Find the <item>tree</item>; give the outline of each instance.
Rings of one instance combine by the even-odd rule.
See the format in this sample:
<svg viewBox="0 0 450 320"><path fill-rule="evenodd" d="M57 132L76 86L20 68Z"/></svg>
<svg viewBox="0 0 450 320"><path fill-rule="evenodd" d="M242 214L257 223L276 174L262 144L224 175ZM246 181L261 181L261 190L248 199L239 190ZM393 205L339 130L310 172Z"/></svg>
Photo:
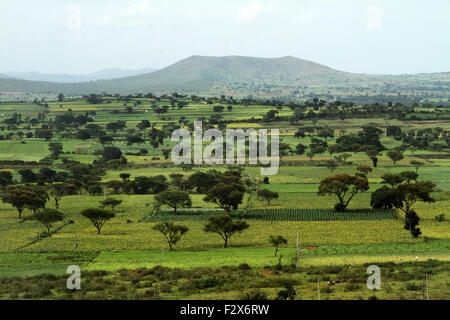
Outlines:
<svg viewBox="0 0 450 320"><path fill-rule="evenodd" d="M411 165L415 167L416 173L418 173L419 168L424 165L424 163L420 161L415 160L411 160L410 163Z"/></svg>
<svg viewBox="0 0 450 320"><path fill-rule="evenodd" d="M106 125L106 129L110 131L113 131L114 134L119 130L126 128L126 122L124 121L118 121L116 122L111 122Z"/></svg>
<svg viewBox="0 0 450 320"><path fill-rule="evenodd" d="M172 208L174 209L174 213L178 212L177 211L177 208L182 207L190 207L192 206L192 202L191 198L187 192L175 190L166 190L168 191L163 191L159 193L155 196L155 201L156 201L158 205L167 205Z"/></svg>
<svg viewBox="0 0 450 320"><path fill-rule="evenodd" d="M372 162L373 163L373 167L376 168L377 166L378 160L378 156L380 153L378 149L376 147L372 146L368 146L362 148Z"/></svg>
<svg viewBox="0 0 450 320"><path fill-rule="evenodd" d="M107 135L103 135L99 137L99 142L104 145L107 144L108 144L112 143L114 139L113 138L112 136Z"/></svg>
<svg viewBox="0 0 450 320"><path fill-rule="evenodd" d="M418 201L427 202L435 202L434 198L431 198L428 191L423 187L418 184L414 183L405 183L400 185L396 189L398 199L396 207L400 209L406 213L408 213L413 205Z"/></svg>
<svg viewBox="0 0 450 320"><path fill-rule="evenodd" d="M314 154L313 150L309 150L311 151L306 152L306 155L309 159L311 163L314 156L315 156L315 152Z"/></svg>
<svg viewBox="0 0 450 320"><path fill-rule="evenodd" d="M358 173L356 175L360 176L361 177L366 178L369 173L373 171L373 169L368 165L358 165L356 169Z"/></svg>
<svg viewBox="0 0 450 320"><path fill-rule="evenodd" d="M395 189L388 188L387 186L383 186L375 191L371 194L371 200L370 205L375 209L392 209L395 205L395 207L399 206L398 202L399 200Z"/></svg>
<svg viewBox="0 0 450 320"><path fill-rule="evenodd" d="M91 133L87 130L79 130L76 135L77 139L84 140L90 139L91 137Z"/></svg>
<svg viewBox="0 0 450 320"><path fill-rule="evenodd" d="M245 221L241 220L237 221L233 221L229 215L225 214L224 215L214 216L209 217L207 222L204 227L204 231L207 232L216 233L220 235L224 241L224 248L226 248L229 240L234 234L239 233L243 231L249 227L249 226Z"/></svg>
<svg viewBox="0 0 450 320"><path fill-rule="evenodd" d="M412 181L417 181L418 176L419 176L416 172L410 171L404 171L399 174L403 181L407 181L405 182L410 183Z"/></svg>
<svg viewBox="0 0 450 320"><path fill-rule="evenodd" d="M352 176L345 174L340 174L324 178L326 179L321 180L319 187L318 195L326 195L324 194L336 195L339 201L334 207L336 211L341 212L345 211L348 205L355 195L360 192L367 191L369 188L368 179L356 176Z"/></svg>
<svg viewBox="0 0 450 320"><path fill-rule="evenodd" d="M105 147L102 153L102 156L105 161L113 160L116 159L120 159L120 158L122 155L122 153L120 149L116 147L112 147Z"/></svg>
<svg viewBox="0 0 450 320"><path fill-rule="evenodd" d="M417 181L416 184L420 186L426 190L426 191L430 193L434 191L435 191L436 185L436 184L431 181L427 180L425 181Z"/></svg>
<svg viewBox="0 0 450 320"><path fill-rule="evenodd" d="M27 204L26 207L34 212L35 214L38 209L45 208L46 202L50 199L46 189L43 187L36 185L33 185L29 186L25 186L23 187L24 189L32 192L33 194L33 198L31 202L32 203Z"/></svg>
<svg viewBox="0 0 450 320"><path fill-rule="evenodd" d="M149 121L150 120L142 120L136 127L140 129L140 130L144 130L152 125L151 124Z"/></svg>
<svg viewBox="0 0 450 320"><path fill-rule="evenodd" d="M59 102L63 102L64 100L64 94L63 93L59 93L58 96L58 100Z"/></svg>
<svg viewBox="0 0 450 320"><path fill-rule="evenodd" d="M105 183L105 184L107 187L112 189L114 194L119 194L121 189L126 185L126 183L118 180L111 180Z"/></svg>
<svg viewBox="0 0 450 320"><path fill-rule="evenodd" d="M388 126L386 132L386 136L391 137L391 136L395 138L396 137L400 137L402 133L402 131L400 127L396 126Z"/></svg>
<svg viewBox="0 0 450 320"><path fill-rule="evenodd" d="M335 137L334 136L334 130L330 128L326 127L327 128L323 128L318 131L317 136L326 139Z"/></svg>
<svg viewBox="0 0 450 320"><path fill-rule="evenodd" d="M93 196L100 196L104 194L104 192L102 186L98 183L93 183L95 184L90 184L87 188L88 193Z"/></svg>
<svg viewBox="0 0 450 320"><path fill-rule="evenodd" d="M52 130L48 129L39 129L35 131L35 137L44 139L48 141L49 140L53 137L53 135Z"/></svg>
<svg viewBox="0 0 450 320"><path fill-rule="evenodd" d="M100 104L104 101L103 100L101 95L94 94L90 94L90 95L86 97L86 101L90 104Z"/></svg>
<svg viewBox="0 0 450 320"><path fill-rule="evenodd" d="M113 212L106 210L94 208L90 209L86 209L81 212L81 215L90 220L93 224L97 230L99 235L100 235L102 227L104 226L107 221L115 217L115 215Z"/></svg>
<svg viewBox="0 0 450 320"><path fill-rule="evenodd" d="M173 251L176 244L181 238L189 229L185 226L181 225L177 225L172 222L160 222L153 226L152 229L160 232L163 234L169 245L169 251Z"/></svg>
<svg viewBox="0 0 450 320"><path fill-rule="evenodd" d="M49 191L50 196L52 196L55 202L55 206L57 210L59 207L59 202L61 198L67 195L72 195L77 193L77 189L75 185L71 184L60 183L58 184L52 184Z"/></svg>
<svg viewBox="0 0 450 320"><path fill-rule="evenodd" d="M403 159L404 158L402 153L399 151L395 150L391 150L387 152L387 156L391 159L394 165L395 166L397 162Z"/></svg>
<svg viewBox="0 0 450 320"><path fill-rule="evenodd" d="M48 236L50 234L50 230L53 224L59 221L63 221L63 214L60 212L54 209L45 209L38 212L34 215L34 218L41 223L47 228L47 232Z"/></svg>
<svg viewBox="0 0 450 320"><path fill-rule="evenodd" d="M10 204L17 209L18 213L18 218L21 219L22 217L22 213L26 206L34 204L33 203L35 198L35 194L31 191L22 189L14 189L6 193L2 196L2 200L4 203L8 203Z"/></svg>
<svg viewBox="0 0 450 320"><path fill-rule="evenodd" d="M280 235L276 236L270 235L269 238L269 242L273 245L275 249L274 256L277 256L280 245L287 244L287 239Z"/></svg>
<svg viewBox="0 0 450 320"><path fill-rule="evenodd" d="M224 111L224 107L225 106L217 105L213 107L214 112L220 113Z"/></svg>
<svg viewBox="0 0 450 320"><path fill-rule="evenodd" d="M281 142L279 144L279 150L280 156L286 156L292 153L292 150L289 144Z"/></svg>
<svg viewBox="0 0 450 320"><path fill-rule="evenodd" d="M218 183L210 189L208 191L205 198L202 200L215 203L225 210L227 214L230 214L230 210L233 208L235 211L242 202L245 190L245 188L243 185L236 183L226 184L222 183Z"/></svg>
<svg viewBox="0 0 450 320"><path fill-rule="evenodd" d="M306 146L300 143L299 142L296 146L296 154L301 155L303 155L305 152L307 148Z"/></svg>
<svg viewBox="0 0 450 320"><path fill-rule="evenodd" d="M54 142L50 143L49 144L49 150L51 153L51 157L54 159L58 159L60 154L62 153L63 147L62 143Z"/></svg>
<svg viewBox="0 0 450 320"><path fill-rule="evenodd" d="M137 144L141 144L145 142L141 135L140 134L137 134L133 135L127 135L126 139L127 141L127 146L131 146L136 143Z"/></svg>
<svg viewBox="0 0 450 320"><path fill-rule="evenodd" d="M9 185L13 184L13 176L11 172L9 171L2 171L4 170L0 171L0 186L5 187Z"/></svg>
<svg viewBox="0 0 450 320"><path fill-rule="evenodd" d="M259 196L257 197L263 198L267 201L267 205L270 206L270 201L279 197L279 194L276 192L271 191L266 189L261 189L263 190L259 190L257 194Z"/></svg>
<svg viewBox="0 0 450 320"><path fill-rule="evenodd" d="M284 289L278 292L276 300L294 300L297 294L297 293L291 284L285 284Z"/></svg>
<svg viewBox="0 0 450 320"><path fill-rule="evenodd" d="M133 190L135 194L146 194L151 193L156 194L161 192L167 189L169 185L166 177L162 175L152 177L140 176L135 178L130 184L131 189Z"/></svg>
<svg viewBox="0 0 450 320"><path fill-rule="evenodd" d="M21 174L21 179L22 183L31 183L36 182L37 178L36 174L30 169L20 169L19 172L20 176Z"/></svg>
<svg viewBox="0 0 450 320"><path fill-rule="evenodd" d="M120 205L123 201L121 200L116 199L112 198L108 198L100 202L102 208L107 207L111 207L112 211L114 211L116 206Z"/></svg>
<svg viewBox="0 0 450 320"><path fill-rule="evenodd" d="M336 160L329 160L327 161L326 162L326 167L333 173L334 171L339 165Z"/></svg>
<svg viewBox="0 0 450 320"><path fill-rule="evenodd" d="M165 160L167 160L169 157L171 153L171 149L163 149L162 152Z"/></svg>
<svg viewBox="0 0 450 320"><path fill-rule="evenodd" d="M420 228L416 228L419 223L420 218L414 210L411 210L405 214L405 224L404 228L410 231L412 237L417 238L421 233L421 232Z"/></svg>
<svg viewBox="0 0 450 320"><path fill-rule="evenodd" d="M392 174L388 173L381 176L382 180L382 183L389 184L393 188L404 181L402 177L401 176L397 174Z"/></svg>
<svg viewBox="0 0 450 320"><path fill-rule="evenodd" d="M53 182L55 179L57 172L54 170L50 168L44 167L42 167L39 171L37 175L37 180L40 182Z"/></svg>

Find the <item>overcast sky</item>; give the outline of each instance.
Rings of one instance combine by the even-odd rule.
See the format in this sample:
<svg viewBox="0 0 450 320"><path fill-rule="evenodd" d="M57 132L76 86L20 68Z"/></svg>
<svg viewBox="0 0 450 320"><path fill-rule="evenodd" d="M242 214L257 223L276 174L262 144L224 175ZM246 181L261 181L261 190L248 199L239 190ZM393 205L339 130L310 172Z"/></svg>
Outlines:
<svg viewBox="0 0 450 320"><path fill-rule="evenodd" d="M353 72L390 74L450 71L450 0L444 0L338 0L163 0L0 0L0 72L33 70L51 73L86 73L105 68L132 68L155 67L160 68L192 55L210 55L214 56L235 55L266 57L294 56L323 64L339 70Z"/></svg>

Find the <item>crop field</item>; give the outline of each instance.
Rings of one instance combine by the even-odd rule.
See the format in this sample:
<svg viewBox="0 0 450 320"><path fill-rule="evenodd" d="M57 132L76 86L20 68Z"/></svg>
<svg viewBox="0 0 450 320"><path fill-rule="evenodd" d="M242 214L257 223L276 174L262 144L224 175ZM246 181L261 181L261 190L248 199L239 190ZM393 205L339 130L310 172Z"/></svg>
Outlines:
<svg viewBox="0 0 450 320"><path fill-rule="evenodd" d="M74 194L65 195L56 203L52 195L46 200L45 208L59 210L64 218L52 224L50 236L44 226L36 220L32 208L25 207L19 220L17 208L5 201L0 202L0 289L3 284L1 278L20 277L39 277L43 274L63 276L68 265L79 265L82 271L95 277L95 272L107 272L112 279L125 270L145 270L158 267L194 270L201 268L238 268L246 263L256 273L280 265L285 269L295 264L299 269L355 266L359 267L368 264L402 264L437 262L442 267L434 280L439 297L448 297L448 287L439 287L438 281L448 273L450 254L450 158L443 133L450 131L450 122L443 117L418 117L413 121L377 114L371 117L337 119L300 119L292 122L295 112L287 106L277 109L279 119L267 121L267 113L276 107L259 103L232 103L232 111L227 110L228 101L192 100L185 96L175 100L186 104L181 108L170 106L172 98L133 98L130 102L107 95L101 103L91 103L83 99L68 99L62 102L48 100L47 107L40 103L0 103L1 119L5 121L20 112L24 120L13 125L5 125L0 142L0 171L11 173L13 187L51 186L51 182L24 182L21 170L28 169L38 177L42 168L52 168L57 173L73 179L73 164L101 169L101 174L93 171L87 175L98 176L99 180L91 181L85 176L80 179L83 186ZM249 228L232 235L225 249L223 238L217 233L204 231L211 216L220 216L227 212L216 203L207 200L207 192L198 189L202 184L186 189L190 200L190 208L179 207L176 213L167 204L157 205L158 193L113 190L110 184L131 182L140 177L165 177L169 190L182 190L173 183L174 176L181 176L188 181L191 176L212 173L225 175L238 166L218 165L176 166L164 152L177 144L167 135L155 144L150 132L165 132L175 125L188 129L194 120L218 117L215 106L225 106L216 122L212 121L210 127L225 129L281 129L280 141L290 150L282 155L278 174L271 176L261 176L259 165L244 164L239 170L241 181L257 180L258 193L252 194L249 186L237 207L229 213L233 221L245 221ZM387 175L399 175L405 172L417 172L420 181L430 181L434 184L429 194L435 202L415 201L414 208L419 217L420 236L414 238L405 227L405 212L399 208L371 208L372 194L382 187L392 188L383 178ZM343 213L333 209L338 199L334 194L319 195L319 187L324 178L336 175L355 175L362 164L371 168L364 176L368 183L367 189L354 195ZM342 137L359 134L363 126L378 127L382 132L379 140L385 148L378 156L378 164L375 168L366 151L330 152L329 146L337 145ZM399 137L387 136L386 129L395 125L403 131L439 128L439 146L402 149L402 158L394 163L387 153L405 145ZM113 210L115 216L104 224L100 235L90 220L82 215L83 210L102 207L100 203L111 198L121 202ZM237 298L240 290L233 288L221 295L212 289L183 295L179 289L162 294L166 298ZM188 228L171 252L165 237L154 227L163 222L171 222ZM102 163L102 152L108 147L118 148L127 161L122 165ZM317 140L320 128L333 129L333 137L319 138L328 145L326 149L311 155L306 153ZM88 114L90 121L75 125L54 126L64 115L82 116ZM279 235L286 239L275 255L269 237ZM55 158L51 157L50 143L60 143L63 151ZM45 125L53 128L51 137L45 138L35 136ZM383 298L412 298L413 294L405 293L394 295L383 290ZM329 293L329 298L353 297L349 292ZM90 184L100 184L103 189L99 195L89 191ZM258 194L263 190L278 194L269 201ZM125 120L125 126L113 132L109 124ZM102 143L96 129L113 138L110 142ZM295 134L299 128L317 128L301 137ZM130 136L141 135L144 140L130 143ZM321 110L308 106L304 111L320 114ZM144 120L149 120L149 127L142 129L137 127ZM295 152L298 144L306 146L306 152ZM2 195L7 194L10 186L2 183ZM45 119L29 122L45 112ZM154 111L168 105L165 114ZM296 285L307 291L308 282ZM328 166L331 160L336 161L337 167ZM82 130L90 131L89 135L79 135ZM305 291L301 298L307 298L311 295ZM274 295L272 286L266 293ZM335 160L345 154L345 160ZM417 168L413 161L422 163Z"/></svg>

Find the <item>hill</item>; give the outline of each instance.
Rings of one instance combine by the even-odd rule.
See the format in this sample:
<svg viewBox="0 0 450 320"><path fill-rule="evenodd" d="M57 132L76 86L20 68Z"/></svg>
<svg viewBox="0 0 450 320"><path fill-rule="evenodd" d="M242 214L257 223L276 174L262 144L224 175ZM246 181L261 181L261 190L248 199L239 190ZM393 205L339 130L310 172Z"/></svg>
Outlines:
<svg viewBox="0 0 450 320"><path fill-rule="evenodd" d="M438 92L437 98L444 97L450 92L450 75L446 73L391 76L358 74L339 71L317 63L289 56L278 58L261 58L237 56L215 57L193 56L161 69L150 73L109 80L101 80L79 83L59 83L44 81L34 81L11 79L0 79L0 92L60 93L80 95L101 92L128 94L149 92L158 94L178 92L186 94L209 95L230 95L239 96L254 95L264 97L281 97L294 98L321 95L338 97L356 95L370 96L384 94L409 94L414 91L414 95L423 95L433 92Z"/></svg>
<svg viewBox="0 0 450 320"><path fill-rule="evenodd" d="M0 73L0 79L13 79L15 78L11 76L6 74Z"/></svg>
<svg viewBox="0 0 450 320"><path fill-rule="evenodd" d="M120 78L138 75L152 72L156 69L151 68L135 69L131 70L127 70L115 68L105 69L96 72L85 74L54 74L42 73L33 71L29 72L7 72L4 76L0 75L0 77L5 78L12 78L24 80L35 81L53 82L62 83L75 83Z"/></svg>

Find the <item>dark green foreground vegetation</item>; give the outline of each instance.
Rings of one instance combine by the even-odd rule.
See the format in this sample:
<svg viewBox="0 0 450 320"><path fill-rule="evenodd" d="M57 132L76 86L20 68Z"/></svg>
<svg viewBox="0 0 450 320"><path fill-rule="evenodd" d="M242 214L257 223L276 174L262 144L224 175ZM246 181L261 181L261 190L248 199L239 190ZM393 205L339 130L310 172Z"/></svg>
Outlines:
<svg viewBox="0 0 450 320"><path fill-rule="evenodd" d="M242 264L237 267L197 268L191 270L166 268L159 266L150 269L120 270L116 272L94 271L82 273L81 290L70 291L66 287L66 276L44 275L22 278L17 277L0 279L0 299L240 299L251 300L274 299L318 299L320 290L320 299L326 300L331 299L427 299L427 283L428 285L428 299L448 299L450 270L448 263L429 260L424 262L395 263L378 263L381 269L381 290L369 290L366 285L367 277L366 271L369 264L358 266L346 265L342 266L298 267L294 265L282 267L267 267L257 270L252 269L246 264ZM428 277L428 283L424 280Z"/></svg>

